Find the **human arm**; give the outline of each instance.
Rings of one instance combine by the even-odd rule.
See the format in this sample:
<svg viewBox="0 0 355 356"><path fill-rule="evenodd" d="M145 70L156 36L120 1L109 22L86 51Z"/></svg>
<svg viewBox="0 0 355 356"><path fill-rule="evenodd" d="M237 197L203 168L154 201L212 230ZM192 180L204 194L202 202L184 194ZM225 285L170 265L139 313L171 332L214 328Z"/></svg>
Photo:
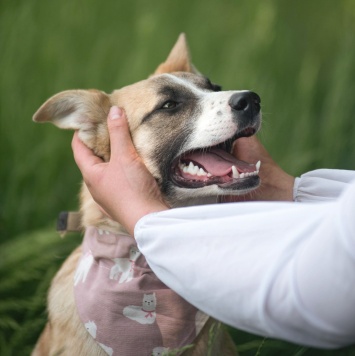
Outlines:
<svg viewBox="0 0 355 356"><path fill-rule="evenodd" d="M228 204L177 209L149 215L139 221L135 230L135 236L141 251L146 257L151 267L162 281L191 303L212 316L234 327L265 336L279 338L301 344L325 348L341 347L354 342L355 338L355 183L347 184L341 196L336 201L318 204L266 203L261 202Z"/></svg>
<svg viewBox="0 0 355 356"><path fill-rule="evenodd" d="M332 200L336 199L349 182L355 178L353 171L344 170L320 169L305 173L300 177L295 178L287 173L276 163L256 136L252 136L247 138L241 138L236 141L233 148L233 154L239 159L248 162L256 162L259 158L262 162L259 174L262 183L258 189L240 197L232 196L228 197L225 201L286 201L309 202L318 202Z"/></svg>
<svg viewBox="0 0 355 356"><path fill-rule="evenodd" d="M355 178L355 172L350 170L320 169L308 172L295 179L295 182L293 190L293 200L297 202L322 202L334 200L339 197L342 193Z"/></svg>

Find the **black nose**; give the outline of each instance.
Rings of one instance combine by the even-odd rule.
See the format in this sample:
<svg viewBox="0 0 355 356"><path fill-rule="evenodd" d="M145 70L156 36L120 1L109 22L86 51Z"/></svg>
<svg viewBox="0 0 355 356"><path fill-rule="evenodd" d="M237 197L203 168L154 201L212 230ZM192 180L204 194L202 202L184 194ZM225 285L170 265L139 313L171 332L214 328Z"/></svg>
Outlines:
<svg viewBox="0 0 355 356"><path fill-rule="evenodd" d="M236 93L232 95L229 101L229 104L233 111L244 116L252 118L260 112L260 106L261 100L259 96L255 93L250 91L244 91L246 92Z"/></svg>

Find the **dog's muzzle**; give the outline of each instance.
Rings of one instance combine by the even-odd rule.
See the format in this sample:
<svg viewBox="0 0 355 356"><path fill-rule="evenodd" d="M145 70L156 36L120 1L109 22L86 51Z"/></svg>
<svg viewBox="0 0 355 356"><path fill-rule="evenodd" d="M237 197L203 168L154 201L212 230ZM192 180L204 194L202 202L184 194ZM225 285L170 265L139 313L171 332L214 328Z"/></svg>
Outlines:
<svg viewBox="0 0 355 356"><path fill-rule="evenodd" d="M231 108L232 114L232 118L237 124L238 129L237 132L231 133L231 137L227 140L211 147L202 147L184 153L175 160L171 168L171 178L175 185L186 188L190 188L194 189L212 185L216 185L220 188L230 191L248 191L258 187L260 180L258 175L260 167L260 161L256 163L252 164L236 159L231 153L234 141L242 137L248 137L254 135L258 130L260 126L261 116L260 98L256 93L249 91L234 93L229 99L228 104Z"/></svg>

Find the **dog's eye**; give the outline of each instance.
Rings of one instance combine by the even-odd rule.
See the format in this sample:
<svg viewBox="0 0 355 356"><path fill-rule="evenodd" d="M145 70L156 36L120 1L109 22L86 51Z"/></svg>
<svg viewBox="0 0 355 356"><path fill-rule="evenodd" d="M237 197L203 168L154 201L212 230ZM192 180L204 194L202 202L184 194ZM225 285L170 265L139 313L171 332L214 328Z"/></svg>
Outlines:
<svg viewBox="0 0 355 356"><path fill-rule="evenodd" d="M174 101L170 100L166 102L165 102L161 108L164 109L173 109L177 107L178 103Z"/></svg>

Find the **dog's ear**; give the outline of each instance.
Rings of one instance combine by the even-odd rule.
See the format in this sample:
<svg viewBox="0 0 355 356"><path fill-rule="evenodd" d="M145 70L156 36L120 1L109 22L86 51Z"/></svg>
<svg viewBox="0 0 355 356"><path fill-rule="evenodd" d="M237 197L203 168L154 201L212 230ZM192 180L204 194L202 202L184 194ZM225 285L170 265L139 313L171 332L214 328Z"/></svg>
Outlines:
<svg viewBox="0 0 355 356"><path fill-rule="evenodd" d="M190 53L185 34L181 33L178 39L170 53L166 61L159 65L154 74L156 75L166 73L176 72L178 71L189 72L197 74L200 74L191 62Z"/></svg>
<svg viewBox="0 0 355 356"><path fill-rule="evenodd" d="M48 99L37 111L32 118L36 122L51 122L60 128L64 129L83 130L89 129L96 124L106 119L110 106L109 96L105 93L97 90L67 90L59 93Z"/></svg>
<svg viewBox="0 0 355 356"><path fill-rule="evenodd" d="M51 122L60 128L78 130L80 139L90 148L94 150L100 156L106 158L109 154L109 149L107 127L106 119L111 105L109 95L103 92L96 90L68 90L57 94L50 98L38 109L32 118L36 122Z"/></svg>

